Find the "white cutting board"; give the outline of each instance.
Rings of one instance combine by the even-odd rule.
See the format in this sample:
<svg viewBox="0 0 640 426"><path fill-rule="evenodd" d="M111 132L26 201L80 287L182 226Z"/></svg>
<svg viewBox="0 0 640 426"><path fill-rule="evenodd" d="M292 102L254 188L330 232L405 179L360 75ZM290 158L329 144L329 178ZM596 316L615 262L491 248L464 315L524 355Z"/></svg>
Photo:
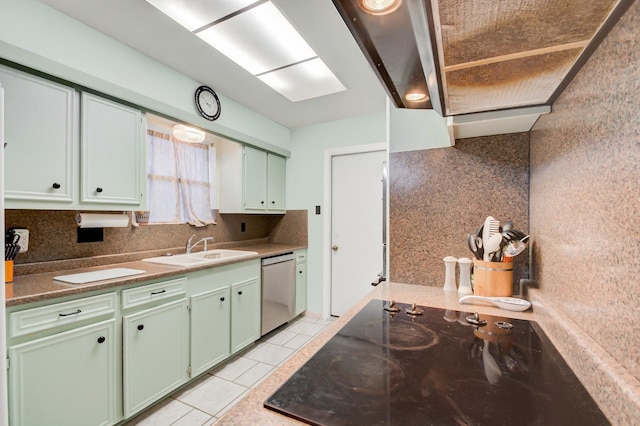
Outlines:
<svg viewBox="0 0 640 426"><path fill-rule="evenodd" d="M67 283L76 284L82 284L97 281L118 278L134 275L145 273L145 271L141 270L125 268L114 268L104 270L60 276L54 277L54 280L62 281Z"/></svg>

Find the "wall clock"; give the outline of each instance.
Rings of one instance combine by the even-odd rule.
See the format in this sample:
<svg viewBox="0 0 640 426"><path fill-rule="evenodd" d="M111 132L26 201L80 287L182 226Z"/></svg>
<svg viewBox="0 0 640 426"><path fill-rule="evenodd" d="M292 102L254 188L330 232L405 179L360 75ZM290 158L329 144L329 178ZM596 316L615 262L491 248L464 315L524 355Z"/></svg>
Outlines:
<svg viewBox="0 0 640 426"><path fill-rule="evenodd" d="M198 110L203 117L208 120L213 121L219 118L221 111L221 105L218 97L214 90L207 86L204 85L197 88L195 92L195 102Z"/></svg>

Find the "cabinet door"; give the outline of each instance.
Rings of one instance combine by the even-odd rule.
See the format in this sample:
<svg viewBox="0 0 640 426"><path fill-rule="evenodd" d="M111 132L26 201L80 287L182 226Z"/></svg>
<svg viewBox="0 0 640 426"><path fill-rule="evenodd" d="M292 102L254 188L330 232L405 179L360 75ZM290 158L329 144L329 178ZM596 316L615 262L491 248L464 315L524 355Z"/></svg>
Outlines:
<svg viewBox="0 0 640 426"><path fill-rule="evenodd" d="M123 375L124 411L125 417L129 417L185 382L188 377L188 318L185 298L174 302L165 304L123 317Z"/></svg>
<svg viewBox="0 0 640 426"><path fill-rule="evenodd" d="M141 111L83 92L82 99L81 144L81 202L86 203L139 206L143 201L143 190L146 180L144 179L145 145L143 118Z"/></svg>
<svg viewBox="0 0 640 426"><path fill-rule="evenodd" d="M257 277L252 279L233 284L231 287L232 310L231 319L231 346L232 354L254 342L260 338L261 324L260 280Z"/></svg>
<svg viewBox="0 0 640 426"><path fill-rule="evenodd" d="M296 263L296 290L295 313L296 316L300 314L306 310L306 263Z"/></svg>
<svg viewBox="0 0 640 426"><path fill-rule="evenodd" d="M115 320L112 319L11 347L9 348L10 366L9 370L10 424L15 426L22 425L112 425L118 420L116 404L118 394L116 386L117 368L115 329Z"/></svg>
<svg viewBox="0 0 640 426"><path fill-rule="evenodd" d="M245 146L244 151L244 208L248 210L266 210L267 198L267 153L247 146Z"/></svg>
<svg viewBox="0 0 640 426"><path fill-rule="evenodd" d="M5 102L4 115L5 132L4 136L6 141L4 171L6 208L45 207L59 208L63 205L72 203L75 192L73 185L77 171L77 151L78 131L77 114L78 94L71 88L61 85L4 67L0 67L0 84L4 89Z"/></svg>
<svg viewBox="0 0 640 426"><path fill-rule="evenodd" d="M199 375L225 359L230 355L230 325L231 303L229 286L206 292L191 297L191 367L193 376Z"/></svg>
<svg viewBox="0 0 640 426"><path fill-rule="evenodd" d="M268 185L268 209L284 211L286 208L285 198L286 188L286 158L268 153L268 164L267 171L268 175L267 179Z"/></svg>

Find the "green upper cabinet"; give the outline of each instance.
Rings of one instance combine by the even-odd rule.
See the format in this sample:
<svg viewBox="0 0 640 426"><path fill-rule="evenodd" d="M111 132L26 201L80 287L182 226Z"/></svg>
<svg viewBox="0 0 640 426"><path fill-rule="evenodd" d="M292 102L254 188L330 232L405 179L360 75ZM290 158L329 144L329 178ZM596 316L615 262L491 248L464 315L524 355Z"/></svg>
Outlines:
<svg viewBox="0 0 640 426"><path fill-rule="evenodd" d="M5 207L17 209L94 210L143 210L145 202L146 166L145 118L141 111L88 93L81 93L72 87L0 65L0 83L5 93L5 190Z"/></svg>
<svg viewBox="0 0 640 426"><path fill-rule="evenodd" d="M145 135L146 127L143 115L139 110L83 92L82 98L81 143L81 203L120 204L124 206L140 206L143 202L145 179Z"/></svg>
<svg viewBox="0 0 640 426"><path fill-rule="evenodd" d="M278 155L229 141L223 141L218 144L218 155L220 159L221 182L220 213L270 213L283 214L286 210L285 196L286 188L286 159Z"/></svg>
<svg viewBox="0 0 640 426"><path fill-rule="evenodd" d="M78 96L75 89L5 67L0 66L0 85L4 88L5 106L4 111L6 148L4 170L6 208L14 208L31 205L36 206L48 205L54 208L64 208L74 202L77 181L74 176L78 173L76 162L78 145Z"/></svg>
<svg viewBox="0 0 640 426"><path fill-rule="evenodd" d="M270 210L283 212L286 208L285 198L286 188L286 162L285 158L269 153L267 156L267 195L268 203L267 208Z"/></svg>
<svg viewBox="0 0 640 426"><path fill-rule="evenodd" d="M250 147L244 146L244 192L245 196L244 203L244 209L249 210L257 210L264 211L267 207L267 184L266 179L268 170L267 167L267 153Z"/></svg>

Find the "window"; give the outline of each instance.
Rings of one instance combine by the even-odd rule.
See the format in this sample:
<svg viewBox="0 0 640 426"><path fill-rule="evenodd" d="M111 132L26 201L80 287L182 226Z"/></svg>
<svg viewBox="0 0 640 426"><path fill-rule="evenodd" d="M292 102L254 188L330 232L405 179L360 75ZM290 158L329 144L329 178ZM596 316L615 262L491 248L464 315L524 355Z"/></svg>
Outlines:
<svg viewBox="0 0 640 426"><path fill-rule="evenodd" d="M211 200L215 199L213 188L215 188L215 147L207 144L196 144L181 142L170 136L161 132L153 130L148 130L147 145L147 208L149 212L149 223L188 223L195 226L203 226L214 223L213 206Z"/></svg>

